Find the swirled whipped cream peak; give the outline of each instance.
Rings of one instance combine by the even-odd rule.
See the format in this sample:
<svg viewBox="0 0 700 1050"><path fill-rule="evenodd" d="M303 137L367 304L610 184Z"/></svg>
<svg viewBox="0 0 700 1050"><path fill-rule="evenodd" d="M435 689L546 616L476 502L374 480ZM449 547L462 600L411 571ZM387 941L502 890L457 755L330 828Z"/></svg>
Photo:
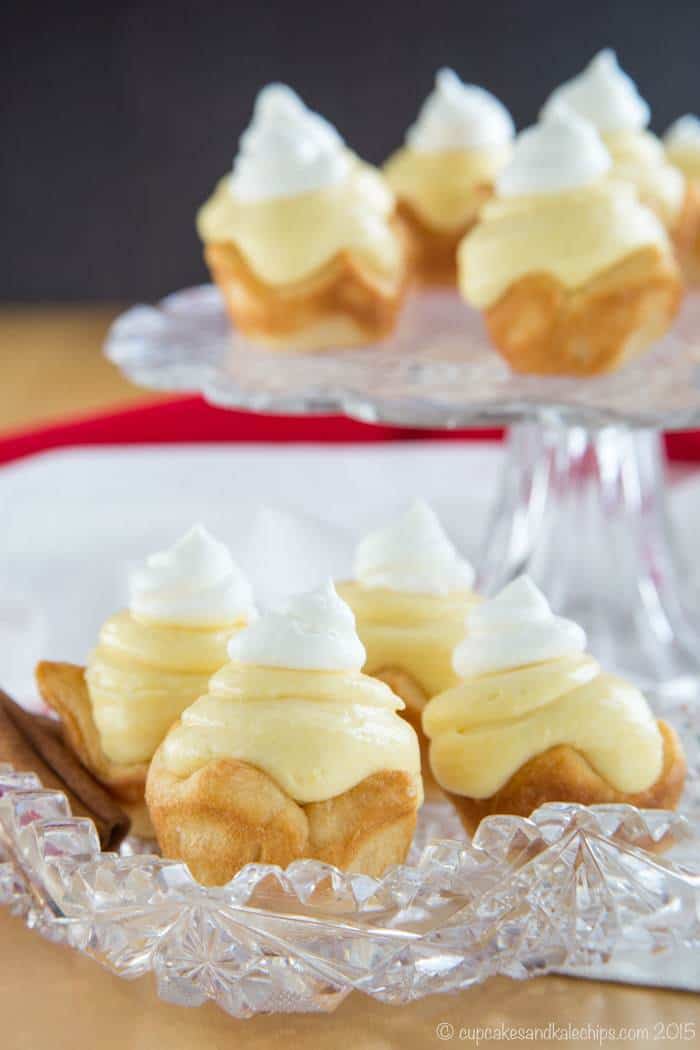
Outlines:
<svg viewBox="0 0 700 1050"><path fill-rule="evenodd" d="M144 565L132 572L129 579L130 611L135 619L180 626L206 627L229 624L255 616L251 586L224 544L214 538L203 525L197 524L168 549L148 556Z"/></svg>
<svg viewBox="0 0 700 1050"><path fill-rule="evenodd" d="M582 628L573 622L553 614L545 597L528 576L524 574L508 585L495 596L472 607L468 612L466 621L467 637L454 649L453 666L460 677L465 678L577 655L585 651L586 635Z"/></svg>
<svg viewBox="0 0 700 1050"><path fill-rule="evenodd" d="M230 192L240 201L251 202L282 197L292 197L321 189L342 181L350 171L350 159L344 141L333 125L320 115L310 110L293 90L285 85L272 83L262 89L256 100L251 123L241 137L229 184Z"/></svg>
<svg viewBox="0 0 700 1050"><path fill-rule="evenodd" d="M330 579L321 588L290 598L283 610L266 612L255 622L231 639L227 650L231 660L245 664L303 670L360 671L367 655L356 631L354 614L350 608L338 595Z"/></svg>
<svg viewBox="0 0 700 1050"><path fill-rule="evenodd" d="M424 500L416 500L395 522L366 536L357 547L354 565L355 580L367 588L383 588L419 594L444 595L452 592L470 589L474 581L474 571L471 565L460 556L445 532L432 508Z"/></svg>
<svg viewBox="0 0 700 1050"><path fill-rule="evenodd" d="M639 131L646 127L650 118L650 107L640 95L634 82L619 66L615 52L610 49L604 49L597 54L580 74L561 85L552 92L543 109L543 115L563 104L594 124L602 134L624 131Z"/></svg>
<svg viewBox="0 0 700 1050"><path fill-rule="evenodd" d="M668 150L675 148L692 149L700 153L700 118L693 114L685 114L676 120L667 130L663 138L664 144Z"/></svg>
<svg viewBox="0 0 700 1050"><path fill-rule="evenodd" d="M406 145L418 152L438 152L465 149L474 149L507 144L514 136L514 124L509 112L499 99L485 89L476 85L464 83L452 69L442 68L436 75L434 88L424 103L415 122L406 133Z"/></svg>
<svg viewBox="0 0 700 1050"><path fill-rule="evenodd" d="M608 173L611 167L611 158L595 127L562 105L552 106L539 123L521 132L516 139L511 161L497 178L496 187L499 196L506 197L557 193L594 183Z"/></svg>

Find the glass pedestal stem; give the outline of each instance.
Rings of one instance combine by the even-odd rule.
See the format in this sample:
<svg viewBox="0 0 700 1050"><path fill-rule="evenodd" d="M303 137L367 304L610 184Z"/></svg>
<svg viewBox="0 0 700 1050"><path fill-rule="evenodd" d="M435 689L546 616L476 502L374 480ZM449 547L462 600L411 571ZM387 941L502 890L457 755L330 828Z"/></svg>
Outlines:
<svg viewBox="0 0 700 1050"><path fill-rule="evenodd" d="M593 429L522 423L509 429L507 458L498 498L485 539L479 583L485 594L493 593L516 576L527 571L546 593L555 611L580 623L587 631L590 650L607 669L625 673L645 689L675 698L694 696L700 687L700 638L685 591L687 584L667 518L664 456L661 437L657 431L614 427Z"/></svg>

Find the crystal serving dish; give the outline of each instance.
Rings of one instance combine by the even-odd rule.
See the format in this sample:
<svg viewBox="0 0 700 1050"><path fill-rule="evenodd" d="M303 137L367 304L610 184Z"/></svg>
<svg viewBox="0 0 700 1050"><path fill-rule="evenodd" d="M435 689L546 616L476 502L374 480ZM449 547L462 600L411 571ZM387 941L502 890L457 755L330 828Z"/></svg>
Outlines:
<svg viewBox="0 0 700 1050"><path fill-rule="evenodd" d="M448 802L429 802L423 808L413 849L406 865L395 867L379 879L343 872L317 861L301 860L286 868L257 864L246 865L224 888L205 888L194 881L185 865L144 852L128 841L121 854L102 853L92 821L72 817L64 794L43 789L36 775L0 766L0 900L41 934L87 954L120 976L131 979L152 971L162 999L191 1007L210 999L237 1018L264 1012L332 1011L353 989L395 1005L434 993L459 990L500 973L517 979L554 971L700 989L700 720L694 708L679 706L663 713L680 729L690 762L682 815L623 806L545 805L527 819L499 815L484 820L471 840L466 839Z"/></svg>

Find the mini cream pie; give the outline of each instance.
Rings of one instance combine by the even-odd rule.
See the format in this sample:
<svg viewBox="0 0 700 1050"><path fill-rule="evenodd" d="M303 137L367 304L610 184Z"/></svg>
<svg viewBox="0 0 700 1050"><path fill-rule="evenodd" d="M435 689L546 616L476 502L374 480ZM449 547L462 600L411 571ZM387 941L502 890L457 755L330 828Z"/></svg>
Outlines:
<svg viewBox="0 0 700 1050"><path fill-rule="evenodd" d="M298 858L315 858L346 870L378 875L391 865L403 861L410 845L422 796L418 741L412 728L396 714L403 705L386 685L360 673L366 655L355 630L353 614L330 584L290 601L285 612L268 613L229 642L230 662L211 678L207 693L184 712L156 752L149 771L146 798L163 855L186 861L196 878L204 884L223 884L248 862L286 865Z"/></svg>
<svg viewBox="0 0 700 1050"><path fill-rule="evenodd" d="M465 298L483 313L492 341L514 370L521 372L589 375L614 369L640 352L666 331L682 299L682 283L665 228L656 215L639 201L632 185L609 177L611 159L593 125L561 107L553 110L537 125L518 135L512 160L496 181L497 196L482 210L480 222L461 244L458 255L460 288Z"/></svg>
<svg viewBox="0 0 700 1050"><path fill-rule="evenodd" d="M196 526L168 550L147 557L145 565L130 575L130 607L107 620L100 632L98 644L89 657L87 668L67 663L41 662L35 674L44 701L59 714L65 738L85 766L110 789L131 816L133 831L145 835L150 829L144 802L144 790L149 760L174 721L206 688L210 676L227 661L227 642L255 616L250 586L225 547L200 526Z"/></svg>
<svg viewBox="0 0 700 1050"><path fill-rule="evenodd" d="M421 714L427 700L458 681L452 665L453 647L464 637L465 616L477 598L472 589L474 572L470 564L459 556L431 508L424 501L416 501L396 522L365 537L356 550L353 581L338 584L338 591L355 613L358 633L366 651L365 673L386 682L406 703L404 716L418 732L422 743Z"/></svg>
<svg viewBox="0 0 700 1050"><path fill-rule="evenodd" d="M503 814L527 816L545 802L573 802L581 804L627 803L640 807L675 808L682 792L686 766L681 746L673 728L655 720L642 694L632 684L602 671L594 659L585 653L586 637L580 626L552 614L547 601L528 577L520 577L492 599L473 607L468 618L468 636L455 650L454 663L461 680L458 685L430 701L423 714L423 727L430 740L430 761L434 777L454 803L469 834L486 815Z"/></svg>
<svg viewBox="0 0 700 1050"><path fill-rule="evenodd" d="M700 207L695 193L679 167L669 162L661 142L647 127L650 117L650 108L638 92L632 79L620 69L614 51L607 49L600 52L583 72L554 91L542 111L546 114L564 105L595 125L612 157L614 177L630 182L636 189L642 202L656 212L668 230L674 244L682 247L689 238L697 237L700 224Z"/></svg>
<svg viewBox="0 0 700 1050"><path fill-rule="evenodd" d="M515 129L510 114L497 98L481 87L464 84L451 69L442 69L437 73L434 89L425 102L414 125L407 132L404 146L391 156L384 166L384 173L398 200L398 211L411 234L412 264L418 280L427 285L456 285L456 253L459 242L475 222L481 206L491 195L495 178L509 159Z"/></svg>
<svg viewBox="0 0 700 1050"><path fill-rule="evenodd" d="M233 323L253 341L285 349L320 349L373 342L392 331L404 294L406 279L405 236L396 217L394 196L379 172L353 155L331 123L309 110L289 87L272 83L258 95L250 128L243 134L232 173L222 179L197 216L197 227L205 246L205 259L223 295Z"/></svg>
<svg viewBox="0 0 700 1050"><path fill-rule="evenodd" d="M663 140L668 160L684 174L687 185L688 206L693 208L699 217L696 223L690 221L679 226L675 240L677 253L687 281L692 284L700 284L700 119L696 116L687 114L676 121L667 131Z"/></svg>

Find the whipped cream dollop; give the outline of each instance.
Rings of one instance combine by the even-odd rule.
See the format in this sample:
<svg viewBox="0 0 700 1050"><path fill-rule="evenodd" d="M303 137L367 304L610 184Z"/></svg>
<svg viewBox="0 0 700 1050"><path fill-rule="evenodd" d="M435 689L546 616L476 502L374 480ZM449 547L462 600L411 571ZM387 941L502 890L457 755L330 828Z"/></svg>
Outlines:
<svg viewBox="0 0 700 1050"><path fill-rule="evenodd" d="M511 160L496 180L497 194L503 197L555 193L594 183L609 171L613 161L594 126L561 106L552 107L539 123L523 131L516 139Z"/></svg>
<svg viewBox="0 0 700 1050"><path fill-rule="evenodd" d="M615 52L610 49L604 49L595 56L583 72L560 86L552 92L543 109L543 116L554 108L564 104L582 117L593 123L602 134L627 130L636 131L646 127L650 118L650 107L640 95L633 80L619 66Z"/></svg>
<svg viewBox="0 0 700 1050"><path fill-rule="evenodd" d="M270 84L261 90L255 103L252 121L241 137L229 184L232 194L240 200L250 202L281 197L292 197L336 184L345 178L350 168L350 158L343 140L333 125L320 115L309 109L292 89L282 84Z"/></svg>
<svg viewBox="0 0 700 1050"><path fill-rule="evenodd" d="M700 118L692 114L686 114L676 120L668 129L663 138L664 145L671 150L675 149L690 150L700 152Z"/></svg>
<svg viewBox="0 0 700 1050"><path fill-rule="evenodd" d="M251 586L224 544L216 540L201 524L197 524L169 549L149 556L144 565L132 572L129 578L130 612L137 619L181 626L207 626L229 624L255 615Z"/></svg>
<svg viewBox="0 0 700 1050"><path fill-rule="evenodd" d="M446 534L434 512L424 500L416 500L399 519L390 525L367 535L360 543L356 551L354 566L355 579L364 586L370 588L384 588L421 594L445 595L451 592L470 589L474 581L474 571L471 565L461 557Z"/></svg>
<svg viewBox="0 0 700 1050"><path fill-rule="evenodd" d="M463 678L510 669L578 654L585 650L586 636L582 628L573 622L554 615L545 597L527 575L523 575L508 585L492 599L479 603L469 610L466 621L467 637L454 649L453 660L455 671Z"/></svg>
<svg viewBox="0 0 700 1050"><path fill-rule="evenodd" d="M481 148L506 144L512 139L515 131L513 120L505 106L490 92L476 85L465 84L452 69L442 68L436 75L434 88L422 106L415 123L409 129L406 135L406 144L414 150L421 152L438 152L452 150Z"/></svg>
<svg viewBox="0 0 700 1050"><path fill-rule="evenodd" d="M229 643L228 652L231 660L247 664L294 669L308 669L338 671L360 671L365 661L366 653L356 631L354 614L348 605L340 598L330 580L326 584L310 592L291 598L283 610L267 612L251 625L233 637Z"/></svg>

